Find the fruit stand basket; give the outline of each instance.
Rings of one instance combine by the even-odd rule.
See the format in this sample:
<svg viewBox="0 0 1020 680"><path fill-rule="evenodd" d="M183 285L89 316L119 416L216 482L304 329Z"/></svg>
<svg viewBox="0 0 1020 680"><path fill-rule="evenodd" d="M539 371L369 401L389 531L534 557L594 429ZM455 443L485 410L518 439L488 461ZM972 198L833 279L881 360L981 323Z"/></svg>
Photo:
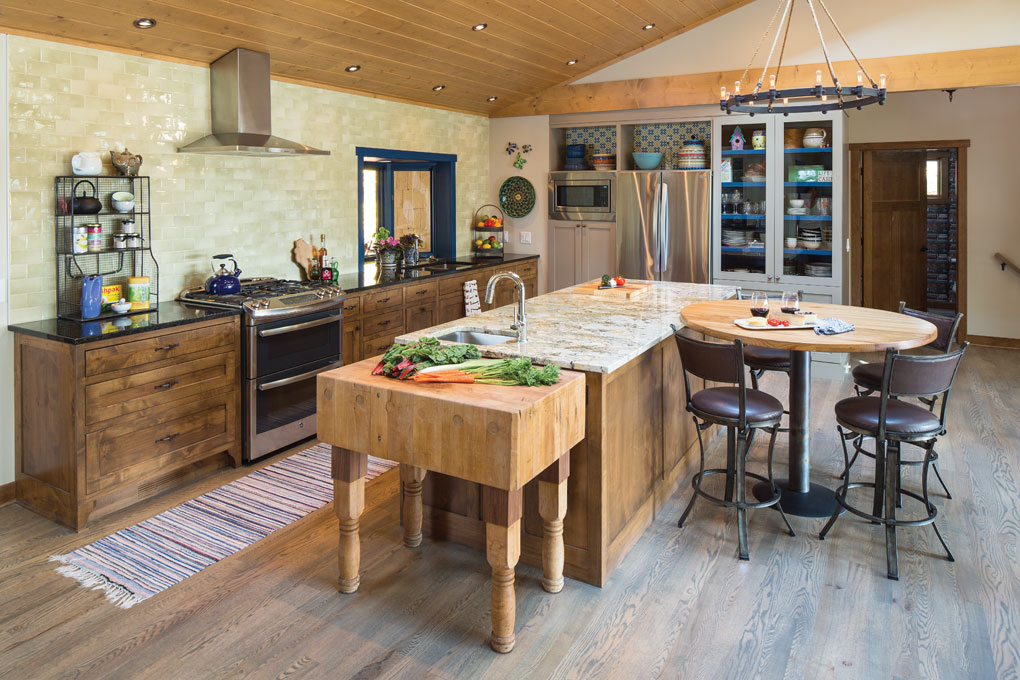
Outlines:
<svg viewBox="0 0 1020 680"><path fill-rule="evenodd" d="M478 208L475 212L472 219L472 251L474 256L479 257L502 258L504 254L504 246L506 242L506 233L504 229L504 216L502 211L497 205L487 204ZM492 209L493 214L486 213L486 209Z"/></svg>

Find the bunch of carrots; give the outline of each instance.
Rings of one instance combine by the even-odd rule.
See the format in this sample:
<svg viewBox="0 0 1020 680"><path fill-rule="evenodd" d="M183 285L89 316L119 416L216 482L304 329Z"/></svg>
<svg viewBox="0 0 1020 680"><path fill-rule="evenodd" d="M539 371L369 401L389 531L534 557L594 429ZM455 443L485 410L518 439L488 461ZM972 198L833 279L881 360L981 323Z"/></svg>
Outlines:
<svg viewBox="0 0 1020 680"><path fill-rule="evenodd" d="M458 369L448 369L415 374L413 380L417 382L438 383L474 383L478 374L471 373Z"/></svg>

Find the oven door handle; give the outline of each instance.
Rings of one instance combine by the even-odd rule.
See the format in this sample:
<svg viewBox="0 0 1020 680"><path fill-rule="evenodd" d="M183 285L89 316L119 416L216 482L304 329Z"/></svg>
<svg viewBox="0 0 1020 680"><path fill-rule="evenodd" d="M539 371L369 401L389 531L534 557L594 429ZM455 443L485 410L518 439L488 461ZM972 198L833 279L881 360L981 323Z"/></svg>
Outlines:
<svg viewBox="0 0 1020 680"><path fill-rule="evenodd" d="M258 385L258 391L267 391L296 383L314 377L320 373L343 366L343 362L341 361L298 375Z"/></svg>
<svg viewBox="0 0 1020 680"><path fill-rule="evenodd" d="M258 337L270 337L302 330L332 323L340 323L341 316L329 316L322 318L313 320L282 327L260 330L258 332Z"/></svg>

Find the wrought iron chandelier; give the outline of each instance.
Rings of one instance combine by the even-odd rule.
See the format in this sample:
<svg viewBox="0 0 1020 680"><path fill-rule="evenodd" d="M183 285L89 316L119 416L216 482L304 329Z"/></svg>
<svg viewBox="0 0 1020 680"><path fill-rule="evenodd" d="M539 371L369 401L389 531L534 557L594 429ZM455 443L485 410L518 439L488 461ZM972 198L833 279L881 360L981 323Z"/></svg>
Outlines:
<svg viewBox="0 0 1020 680"><path fill-rule="evenodd" d="M822 0L804 0L810 11L821 45L823 54L832 82L832 86L822 85L822 71L817 69L814 87L777 89L776 80L781 68L791 21L795 0L780 0L770 23L762 37L740 79L735 84L733 92L728 92L724 85L721 89L720 108L727 113L771 113L824 112L862 107L871 104L884 104L886 97L886 74L881 74L877 83L873 80L852 49ZM856 86L847 87L841 84L832 65L815 10L816 1L826 15L858 66ZM746 94L741 94L741 82L745 79L766 39L779 19L768 56L753 90ZM767 73L781 34L782 40L775 72ZM762 89L768 74L768 89Z"/></svg>

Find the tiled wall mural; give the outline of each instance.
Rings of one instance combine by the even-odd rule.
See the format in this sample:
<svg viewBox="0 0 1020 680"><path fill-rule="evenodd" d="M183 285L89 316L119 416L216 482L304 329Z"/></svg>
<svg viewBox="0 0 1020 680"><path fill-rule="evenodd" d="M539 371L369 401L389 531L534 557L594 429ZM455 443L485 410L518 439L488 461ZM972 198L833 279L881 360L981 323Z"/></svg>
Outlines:
<svg viewBox="0 0 1020 680"><path fill-rule="evenodd" d="M602 126L571 128L566 129L566 144L586 144L585 158L589 168L592 167L592 154L617 154L617 127L613 126Z"/></svg>
<svg viewBox="0 0 1020 680"><path fill-rule="evenodd" d="M679 168L678 159L678 153L684 142L693 138L703 142L705 146L707 157L710 157L711 123L707 121L643 124L634 126L634 152L656 152L663 153L663 159L661 167L665 169L675 169Z"/></svg>

